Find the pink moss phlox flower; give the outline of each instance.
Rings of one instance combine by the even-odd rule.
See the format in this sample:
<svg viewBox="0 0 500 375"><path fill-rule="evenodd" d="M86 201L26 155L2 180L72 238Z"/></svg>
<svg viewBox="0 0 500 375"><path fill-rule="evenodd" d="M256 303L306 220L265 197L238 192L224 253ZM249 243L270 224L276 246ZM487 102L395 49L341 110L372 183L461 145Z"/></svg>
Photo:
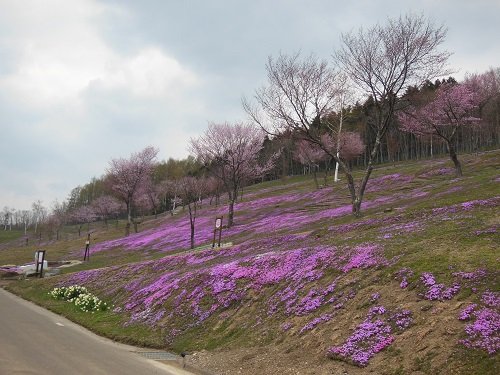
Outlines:
<svg viewBox="0 0 500 375"><path fill-rule="evenodd" d="M409 283L408 282L408 277L409 277L413 276L414 272L409 268L404 267L397 272L396 271L395 278L397 280L401 280L400 284L400 288L404 289L408 287Z"/></svg>
<svg viewBox="0 0 500 375"><path fill-rule="evenodd" d="M365 367L373 356L391 344L394 339L391 333L391 329L389 325L379 319L372 321L368 318L355 328L354 332L347 339L343 345L331 347L328 351L328 355L332 357L347 360L361 367Z"/></svg>
<svg viewBox="0 0 500 375"><path fill-rule="evenodd" d="M500 292L485 291L480 300L481 306L478 304L471 304L461 311L458 319L462 321L472 321L465 326L465 333L467 337L459 342L465 346L472 349L478 349L486 351L491 355L496 354L500 349Z"/></svg>
<svg viewBox="0 0 500 375"><path fill-rule="evenodd" d="M432 212L434 214L443 214L454 213L460 211L467 211L479 206L488 207L494 207L499 205L500 201L500 196L496 196L491 198L480 200L474 200L465 202L458 204L433 209Z"/></svg>
<svg viewBox="0 0 500 375"><path fill-rule="evenodd" d="M333 315L334 314L324 314L314 319L309 322L303 327L302 328L299 333L303 333L305 332L313 329L318 325L324 322L330 321L332 319Z"/></svg>
<svg viewBox="0 0 500 375"><path fill-rule="evenodd" d="M473 313L475 319L473 322L466 325L465 330L468 337L460 341L464 345L469 348L474 348L484 350L488 352L491 355L495 354L500 348L500 316L499 312L490 308L483 308Z"/></svg>
<svg viewBox="0 0 500 375"><path fill-rule="evenodd" d="M382 315L386 313L386 311L385 307L381 306L375 306L371 307L368 313L368 317L370 317L370 318L376 315Z"/></svg>
<svg viewBox="0 0 500 375"><path fill-rule="evenodd" d="M346 273L355 268L366 268L380 264L384 264L384 260L380 254L380 247L375 244L363 244L355 247L352 251L353 253L347 263L343 266L341 270Z"/></svg>
<svg viewBox="0 0 500 375"><path fill-rule="evenodd" d="M386 175L380 177L372 178L365 192L375 192L380 191L386 189L389 184L391 187L398 186L402 186L406 185L411 182L414 178L411 176L407 176L397 173L394 174Z"/></svg>
<svg viewBox="0 0 500 375"><path fill-rule="evenodd" d="M423 274L422 272L421 278L420 278L423 284L428 287L431 287L436 284L435 278L434 277L431 273L425 272Z"/></svg>
<svg viewBox="0 0 500 375"><path fill-rule="evenodd" d="M374 306L368 311L366 319L356 327L351 335L342 345L331 347L327 352L329 357L335 358L348 361L358 366L362 367L366 366L371 358L376 354L391 344L395 339L392 334L393 329L404 330L408 328L412 322L412 314L410 310L397 310L392 314L383 306Z"/></svg>
<svg viewBox="0 0 500 375"><path fill-rule="evenodd" d="M498 292L487 291L485 292L484 292L481 298L481 302L486 306L493 308L500 308L500 293Z"/></svg>
<svg viewBox="0 0 500 375"><path fill-rule="evenodd" d="M466 321L471 319L472 314L477 307L479 305L475 304L470 304L460 312L458 319L462 321Z"/></svg>
<svg viewBox="0 0 500 375"><path fill-rule="evenodd" d="M459 292L461 288L460 284L456 283L448 288L443 284L438 284L435 279L434 274L427 272L423 272L420 278L423 285L427 288L424 294L424 298L428 300L447 300L451 299Z"/></svg>
<svg viewBox="0 0 500 375"><path fill-rule="evenodd" d="M460 284L456 283L448 288L443 284L438 284L435 279L434 274L427 272L421 274L420 280L426 288L426 290L424 294L424 298L428 300L447 300L451 299L459 292L461 288Z"/></svg>
<svg viewBox="0 0 500 375"><path fill-rule="evenodd" d="M396 328L400 330L404 330L408 328L413 322L412 314L411 310L403 309L399 309L392 313L388 319L388 321L393 322Z"/></svg>
<svg viewBox="0 0 500 375"><path fill-rule="evenodd" d="M455 277L459 278L463 280L476 281L483 279L487 276L487 271L484 269L477 269L476 271L470 272L456 272L452 274Z"/></svg>

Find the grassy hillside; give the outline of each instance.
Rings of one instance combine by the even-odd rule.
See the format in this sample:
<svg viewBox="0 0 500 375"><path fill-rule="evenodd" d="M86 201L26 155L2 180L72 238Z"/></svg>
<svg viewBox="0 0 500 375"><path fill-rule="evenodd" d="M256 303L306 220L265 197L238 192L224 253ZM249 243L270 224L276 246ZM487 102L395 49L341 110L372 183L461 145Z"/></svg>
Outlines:
<svg viewBox="0 0 500 375"><path fill-rule="evenodd" d="M63 275L42 280L21 281L9 284L9 289L63 314L100 333L123 341L178 351L198 352L190 361L219 374L293 374L362 373L369 371L379 374L437 373L476 374L498 373L498 351L500 347L500 296L498 284L500 176L500 151L477 155L463 155L465 175L459 179L455 178L449 161L445 159L383 166L373 172L363 206L363 218L352 218L346 186L342 182L316 191L311 179L303 176L255 185L246 190L242 201L236 205L235 226L223 230L223 243L232 244L218 249L210 249L214 217L226 213L226 207L204 205L196 222L196 250L189 250L189 220L184 212L147 222L140 233L123 238L119 229L95 231L90 262L66 270ZM111 310L90 315L78 311L73 305L50 298L47 293L53 286L82 284L113 306ZM68 259L83 257L82 243L77 239L46 244L49 258ZM32 248L14 247L0 250L0 264L31 258Z"/></svg>

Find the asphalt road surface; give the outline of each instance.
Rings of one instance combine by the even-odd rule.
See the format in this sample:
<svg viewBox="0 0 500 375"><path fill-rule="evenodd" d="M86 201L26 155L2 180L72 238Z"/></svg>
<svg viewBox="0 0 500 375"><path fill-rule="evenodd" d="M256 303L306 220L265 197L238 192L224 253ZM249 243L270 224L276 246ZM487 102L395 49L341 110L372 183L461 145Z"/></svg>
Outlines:
<svg viewBox="0 0 500 375"><path fill-rule="evenodd" d="M146 374L187 375L189 372L145 358L133 352L138 348L115 343L112 341L98 336L64 318L13 295L0 288L0 375L21 374L54 375L92 375L97 374L114 375L139 375Z"/></svg>

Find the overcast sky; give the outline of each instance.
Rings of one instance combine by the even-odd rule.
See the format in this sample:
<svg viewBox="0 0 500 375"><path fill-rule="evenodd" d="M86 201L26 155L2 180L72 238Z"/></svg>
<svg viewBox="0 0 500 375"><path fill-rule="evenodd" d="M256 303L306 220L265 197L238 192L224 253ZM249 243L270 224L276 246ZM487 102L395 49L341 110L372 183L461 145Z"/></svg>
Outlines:
<svg viewBox="0 0 500 375"><path fill-rule="evenodd" d="M30 208L33 201L40 199L50 208L55 199L65 200L71 189L105 173L110 158L125 157L150 145L160 148L159 159L183 158L188 155L187 145L190 138L202 134L209 121L235 121L247 119L241 108L241 96L252 96L253 91L265 82L265 63L268 56L299 51L329 59L339 42L340 34L411 11L425 14L438 24L444 24L449 28L445 48L454 53L449 62L459 79L467 72L481 72L500 64L500 21L500 0L356 0L348 1L326 0L254 0L250 1L168 0L0 0L0 210L5 206L21 209Z"/></svg>

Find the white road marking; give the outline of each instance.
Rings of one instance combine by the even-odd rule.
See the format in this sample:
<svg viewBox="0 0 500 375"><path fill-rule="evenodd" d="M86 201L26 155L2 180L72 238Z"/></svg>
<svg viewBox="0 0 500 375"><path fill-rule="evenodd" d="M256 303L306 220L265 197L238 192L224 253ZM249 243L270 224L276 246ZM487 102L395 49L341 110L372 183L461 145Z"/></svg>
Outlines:
<svg viewBox="0 0 500 375"><path fill-rule="evenodd" d="M56 321L56 325L63 327L64 327L64 324L57 322Z"/></svg>

